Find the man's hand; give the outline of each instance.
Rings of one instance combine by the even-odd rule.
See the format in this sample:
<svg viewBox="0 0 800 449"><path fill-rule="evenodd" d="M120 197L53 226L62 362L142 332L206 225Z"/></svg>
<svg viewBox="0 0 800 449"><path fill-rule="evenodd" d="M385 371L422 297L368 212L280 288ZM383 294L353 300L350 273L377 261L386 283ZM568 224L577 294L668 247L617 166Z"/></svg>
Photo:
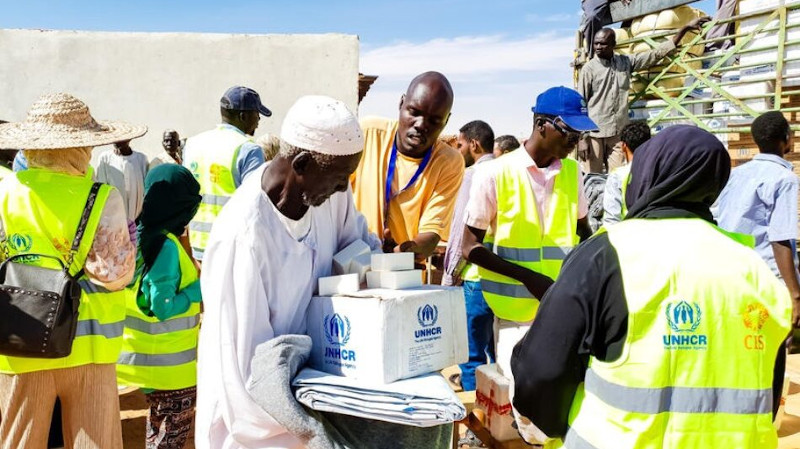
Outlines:
<svg viewBox="0 0 800 449"><path fill-rule="evenodd" d="M621 2L624 6L628 6L630 4L632 0L621 0Z"/></svg>
<svg viewBox="0 0 800 449"><path fill-rule="evenodd" d="M707 16L694 19L688 24L681 28L675 36L673 36L673 42L677 48L680 44L680 43L685 35L688 31L695 31L699 32L703 26L711 20L711 18Z"/></svg>
<svg viewBox="0 0 800 449"><path fill-rule="evenodd" d="M580 141L577 147L577 156L579 161L588 161L591 149L591 144L588 139L588 137L586 137Z"/></svg>
<svg viewBox="0 0 800 449"><path fill-rule="evenodd" d="M706 16L697 18L688 23L685 27L688 30L700 31L703 26L707 23L711 21L711 17Z"/></svg>
<svg viewBox="0 0 800 449"><path fill-rule="evenodd" d="M383 232L383 238L382 251L385 253L389 253L394 252L395 248L397 244L392 237L391 232L387 227Z"/></svg>
<svg viewBox="0 0 800 449"><path fill-rule="evenodd" d="M787 288L792 299L792 319L793 327L800 328L800 284L798 281L798 273L797 268L794 264L794 253L792 249L791 241L787 240L785 241L770 242L773 252L778 270Z"/></svg>

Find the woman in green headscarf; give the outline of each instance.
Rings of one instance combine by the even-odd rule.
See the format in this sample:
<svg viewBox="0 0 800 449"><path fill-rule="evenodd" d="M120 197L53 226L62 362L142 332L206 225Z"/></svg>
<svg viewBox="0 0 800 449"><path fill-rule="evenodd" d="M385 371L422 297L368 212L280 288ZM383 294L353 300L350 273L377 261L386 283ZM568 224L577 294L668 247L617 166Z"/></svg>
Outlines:
<svg viewBox="0 0 800 449"><path fill-rule="evenodd" d="M199 185L189 170L177 164L164 164L154 168L146 176L143 208L138 220L138 241L137 276L130 290L122 352L117 365L118 380L121 385L136 386L144 389L150 406L146 431L146 448L182 448L190 432L196 403L196 361L201 295L197 270L192 259L178 240L200 205Z"/></svg>

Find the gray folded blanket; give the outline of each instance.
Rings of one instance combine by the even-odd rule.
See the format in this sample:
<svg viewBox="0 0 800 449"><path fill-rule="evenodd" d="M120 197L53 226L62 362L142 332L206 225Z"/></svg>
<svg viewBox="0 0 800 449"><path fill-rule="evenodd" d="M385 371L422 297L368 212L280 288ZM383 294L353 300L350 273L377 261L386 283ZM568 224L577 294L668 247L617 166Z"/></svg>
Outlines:
<svg viewBox="0 0 800 449"><path fill-rule="evenodd" d="M388 449L419 448L444 449L449 448L453 424L424 428L407 426L340 414L319 412L308 408L297 402L291 388L292 379L307 362L312 345L310 337L303 335L283 335L263 343L257 347L251 363L251 377L247 388L254 401L290 432L303 441L309 449Z"/></svg>

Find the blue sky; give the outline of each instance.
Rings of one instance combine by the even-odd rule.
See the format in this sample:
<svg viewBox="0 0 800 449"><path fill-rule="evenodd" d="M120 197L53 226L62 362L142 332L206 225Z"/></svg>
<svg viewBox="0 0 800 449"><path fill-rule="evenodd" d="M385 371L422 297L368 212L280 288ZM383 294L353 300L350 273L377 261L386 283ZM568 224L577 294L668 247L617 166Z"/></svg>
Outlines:
<svg viewBox="0 0 800 449"><path fill-rule="evenodd" d="M380 76L360 107L360 113L395 117L400 95L414 75L426 70L440 70L451 80L456 95L452 117L445 132L455 133L460 126L473 119L485 120L500 134L526 135L530 129L530 107L538 93L553 85L572 85L572 73L569 65L579 18L580 0L443 0L439 1L411 0L397 1L245 0L234 3L205 0L184 1L28 0L24 2L3 2L0 28L24 28L159 32L168 31L231 33L337 33L358 34L361 44L361 72ZM693 5L713 15L714 0L704 0Z"/></svg>

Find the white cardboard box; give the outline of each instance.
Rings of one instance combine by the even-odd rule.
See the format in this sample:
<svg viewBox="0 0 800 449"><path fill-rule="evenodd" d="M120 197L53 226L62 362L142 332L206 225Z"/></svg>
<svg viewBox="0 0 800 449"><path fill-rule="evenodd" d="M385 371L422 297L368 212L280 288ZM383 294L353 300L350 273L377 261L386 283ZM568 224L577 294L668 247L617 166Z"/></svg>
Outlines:
<svg viewBox="0 0 800 449"><path fill-rule="evenodd" d="M349 245L335 254L333 257L333 273L337 275L355 273L359 272L352 269L352 262L360 256L369 255L371 251L368 244L361 240L356 240Z"/></svg>
<svg viewBox="0 0 800 449"><path fill-rule="evenodd" d="M486 426L494 439L501 442L519 438L518 432L512 425L514 421L509 398L509 380L499 373L496 364L480 365L476 371L476 398L475 407L482 410L486 417Z"/></svg>
<svg viewBox="0 0 800 449"><path fill-rule="evenodd" d="M362 254L356 257L352 260L350 264L349 273L358 274L360 283L366 282L366 273L371 270L371 254L367 253L368 254Z"/></svg>
<svg viewBox="0 0 800 449"><path fill-rule="evenodd" d="M436 371L468 360L468 351L465 304L462 289L458 287L424 286L413 290L389 290L381 289L365 290L346 296L312 297L307 316L307 331L313 343L309 364L313 368L333 374L387 383Z"/></svg>
<svg viewBox="0 0 800 449"><path fill-rule="evenodd" d="M780 4L789 5L798 3L798 0L739 0L739 14L745 14L766 9L776 9Z"/></svg>
<svg viewBox="0 0 800 449"><path fill-rule="evenodd" d="M322 277L318 279L318 294L321 296L329 296L337 294L347 294L359 291L360 285L358 274L345 274L345 275Z"/></svg>
<svg viewBox="0 0 800 449"><path fill-rule="evenodd" d="M422 270L407 270L403 271L371 271L366 273L367 288L380 288L396 290L418 287L422 286Z"/></svg>
<svg viewBox="0 0 800 449"><path fill-rule="evenodd" d="M404 252L400 253L390 253L372 254L371 259L371 271L401 271L414 269L414 253L408 252Z"/></svg>

